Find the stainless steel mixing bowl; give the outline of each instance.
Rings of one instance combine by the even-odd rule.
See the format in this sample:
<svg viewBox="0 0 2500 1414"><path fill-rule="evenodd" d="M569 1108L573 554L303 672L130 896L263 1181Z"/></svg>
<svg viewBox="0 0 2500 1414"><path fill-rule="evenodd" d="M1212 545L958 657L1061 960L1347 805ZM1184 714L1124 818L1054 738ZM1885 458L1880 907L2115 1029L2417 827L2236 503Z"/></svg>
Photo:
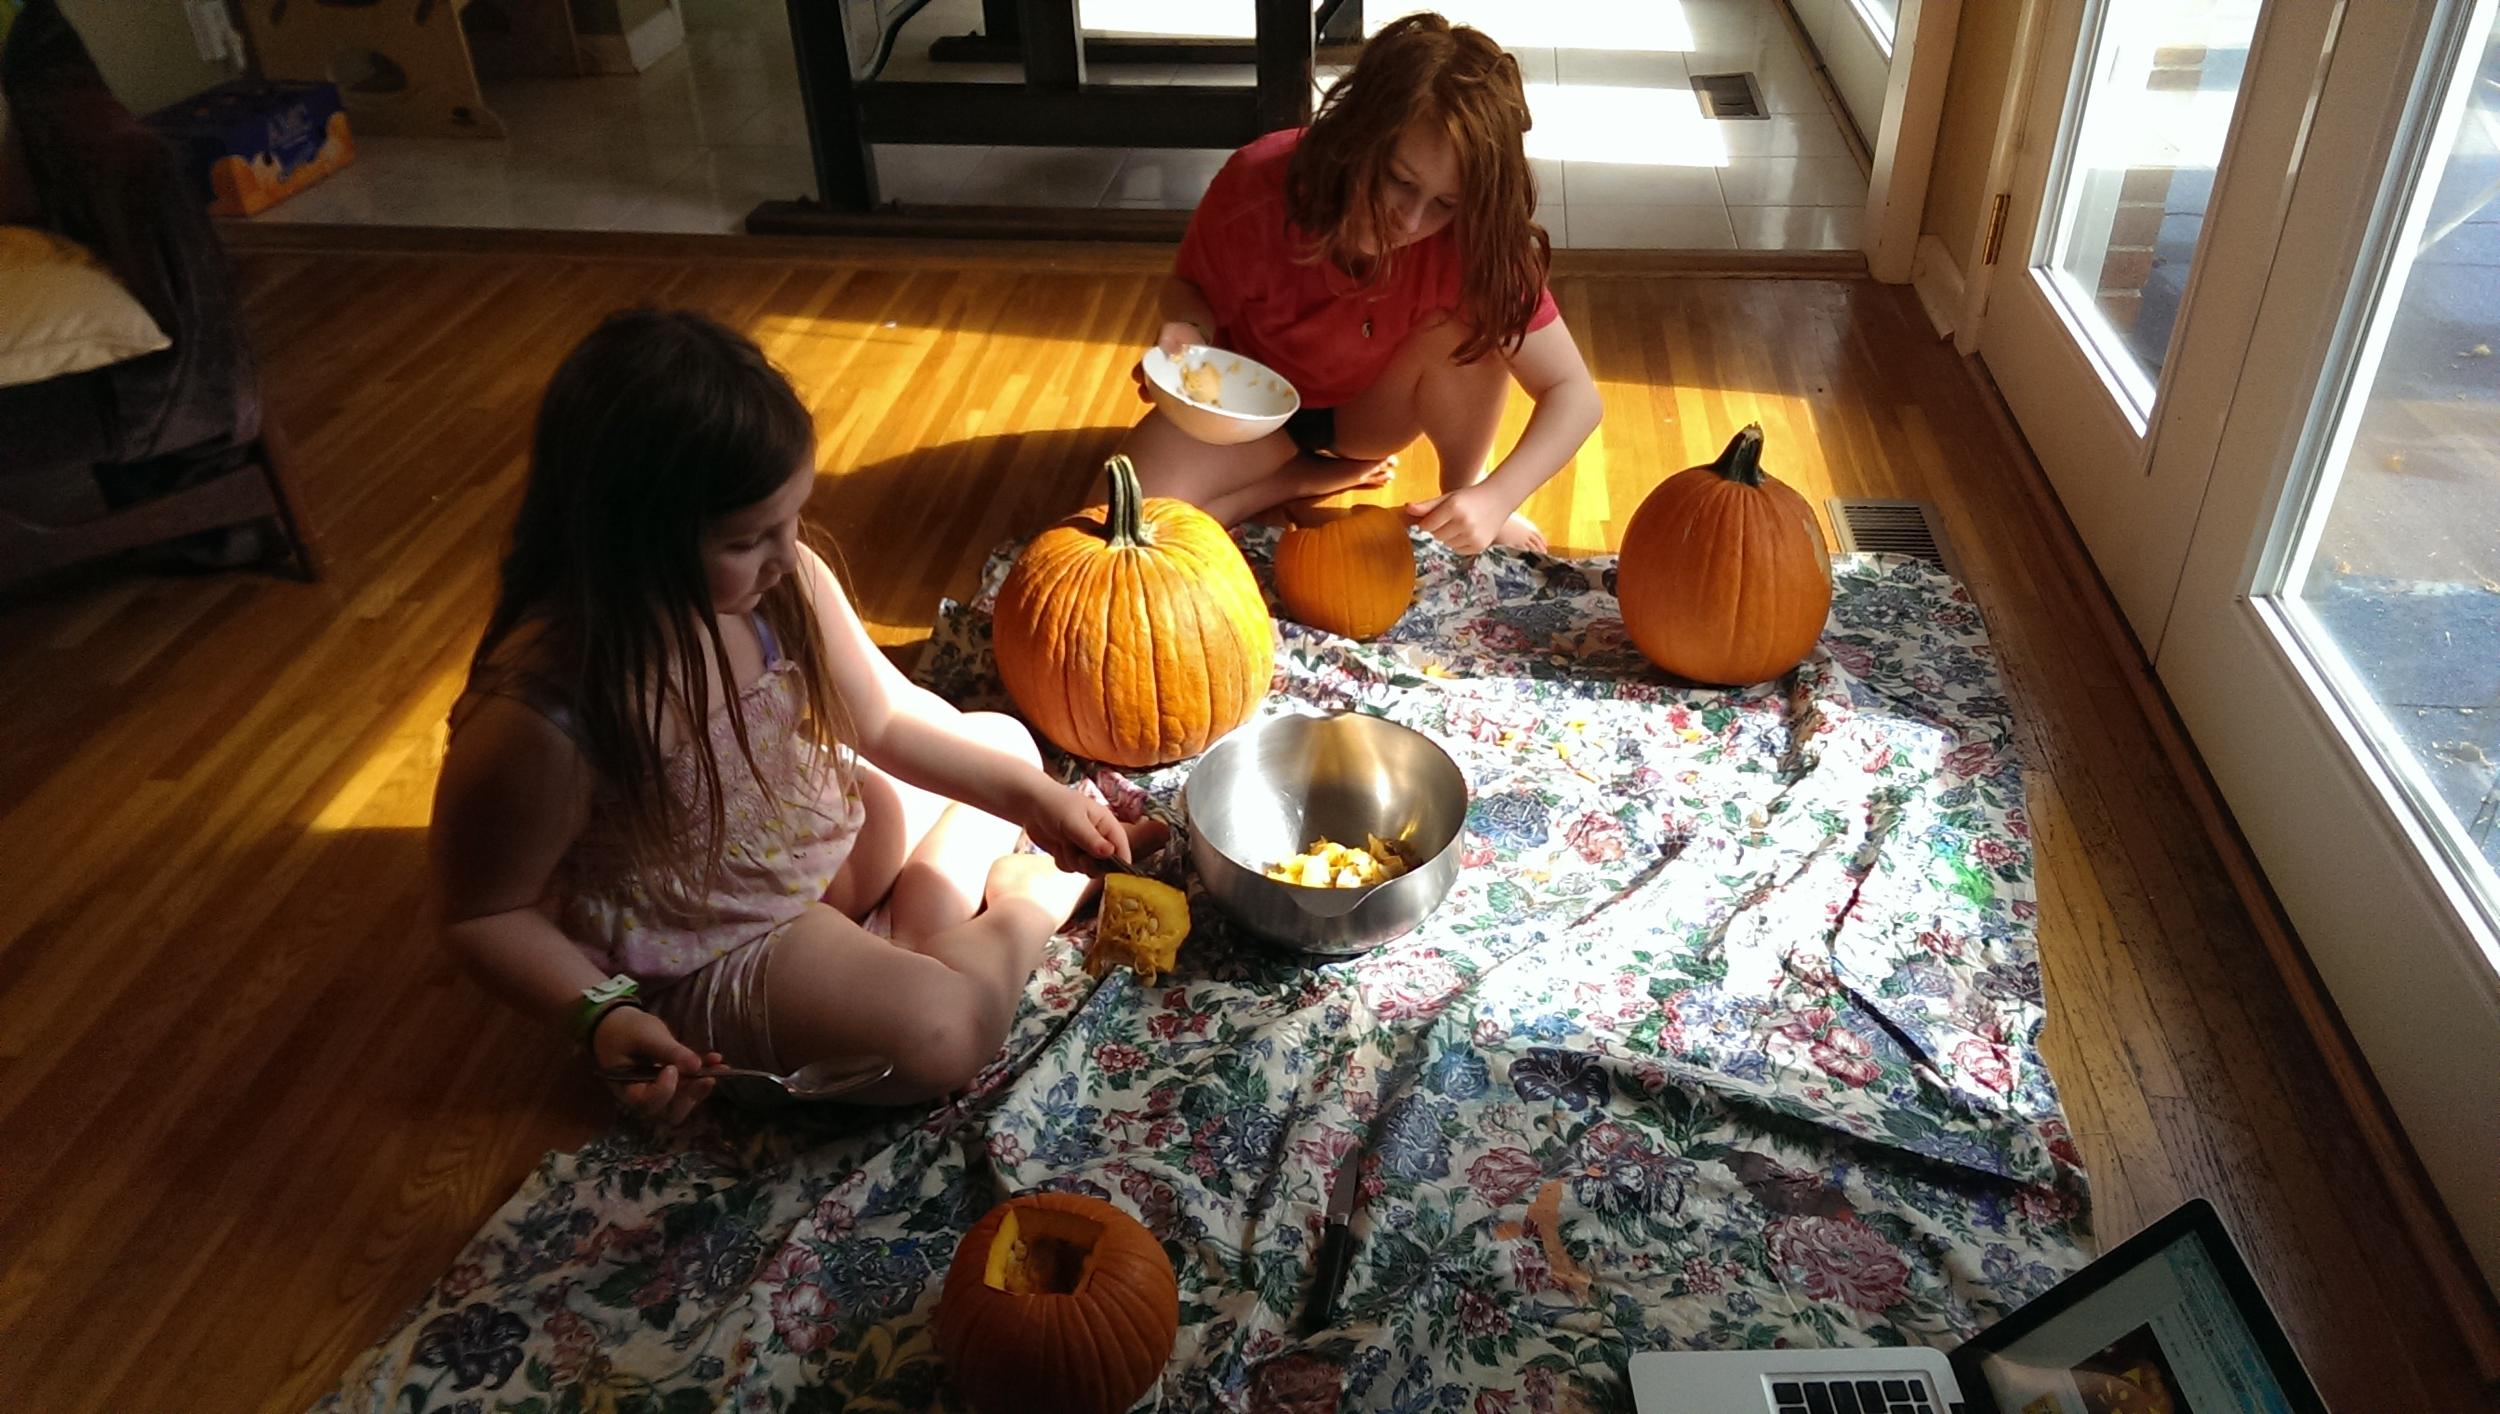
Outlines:
<svg viewBox="0 0 2500 1414"><path fill-rule="evenodd" d="M1470 793L1463 771L1431 738L1382 718L1350 713L1328 716L1280 715L1235 730L1202 756L1186 781L1184 801L1190 859L1207 892L1237 921L1265 938L1306 953L1335 957L1357 955L1414 929L1441 902L1457 872ZM1318 836L1359 847L1370 833L1412 844L1423 861L1399 878L1357 889L1303 887L1266 878L1264 867L1302 853Z"/></svg>

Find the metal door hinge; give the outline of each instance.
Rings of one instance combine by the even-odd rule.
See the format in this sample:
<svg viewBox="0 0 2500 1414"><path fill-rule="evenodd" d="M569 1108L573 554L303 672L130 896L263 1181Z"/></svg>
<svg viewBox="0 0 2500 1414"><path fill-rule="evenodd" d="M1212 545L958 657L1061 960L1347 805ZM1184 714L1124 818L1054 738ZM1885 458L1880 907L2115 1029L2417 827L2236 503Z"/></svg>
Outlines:
<svg viewBox="0 0 2500 1414"><path fill-rule="evenodd" d="M1993 265L1998 259L2001 249L2010 206L2010 193L1998 193L1994 199L1982 260L1983 265Z"/></svg>

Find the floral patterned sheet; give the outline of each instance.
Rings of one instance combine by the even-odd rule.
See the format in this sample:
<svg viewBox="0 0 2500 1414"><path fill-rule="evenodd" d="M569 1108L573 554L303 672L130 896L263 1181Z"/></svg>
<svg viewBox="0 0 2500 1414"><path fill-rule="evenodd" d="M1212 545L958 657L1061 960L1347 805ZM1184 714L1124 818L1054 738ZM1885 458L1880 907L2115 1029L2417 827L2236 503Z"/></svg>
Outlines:
<svg viewBox="0 0 2500 1414"><path fill-rule="evenodd" d="M1236 936L1203 896L1177 974L1149 990L1124 969L1088 979L1081 932L1054 942L1001 1059L965 1096L929 1115L722 1114L675 1140L632 1128L544 1162L432 1292L322 1406L376 1412L802 1410L952 1408L929 1320L958 1237L1000 1198L1039 1188L1082 1190L1127 1208L1161 1238L1180 1276L1182 1330L1154 1406L1170 1410L1528 1411L1629 1409L1625 1360L1640 1349L1957 1341L2083 1263L2089 1245L2084 1180L2036 1044L2042 1021L2030 840L2008 711L1979 615L1959 585L1911 560L1843 558L1822 646L1786 681L1740 692L1671 686L1637 657L1614 614L1613 561L1492 553L1466 561L1420 539L1417 604L1381 642L1357 644L1282 621L1272 711L1363 710L1407 723L1447 745L1474 785L1462 874L1423 928L1361 959L1313 967ZM1354 1263L1334 1330L1296 1335L1330 1178L1349 1159L1364 1164ZM986 607L1008 562L1003 549L973 604L944 606L923 678L966 705L1003 705L988 665ZM1171 815L1186 767L1096 778L1118 805ZM1264 577L1274 533L1241 533Z"/></svg>

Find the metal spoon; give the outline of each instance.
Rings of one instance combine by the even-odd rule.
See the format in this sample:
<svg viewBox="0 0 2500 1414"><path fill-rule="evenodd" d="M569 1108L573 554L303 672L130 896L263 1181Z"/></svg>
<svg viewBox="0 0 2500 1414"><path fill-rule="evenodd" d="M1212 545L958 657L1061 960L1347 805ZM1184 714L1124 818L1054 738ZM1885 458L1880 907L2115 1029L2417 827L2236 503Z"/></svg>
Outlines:
<svg viewBox="0 0 2500 1414"><path fill-rule="evenodd" d="M787 1075L756 1069L716 1066L689 1073L688 1079L753 1078L772 1083L792 1099L805 1101L828 1100L866 1087L891 1076L895 1063L883 1057L848 1057L811 1063ZM621 1083L647 1083L658 1079L663 1067L650 1066L635 1068L602 1069L595 1072L600 1079Z"/></svg>

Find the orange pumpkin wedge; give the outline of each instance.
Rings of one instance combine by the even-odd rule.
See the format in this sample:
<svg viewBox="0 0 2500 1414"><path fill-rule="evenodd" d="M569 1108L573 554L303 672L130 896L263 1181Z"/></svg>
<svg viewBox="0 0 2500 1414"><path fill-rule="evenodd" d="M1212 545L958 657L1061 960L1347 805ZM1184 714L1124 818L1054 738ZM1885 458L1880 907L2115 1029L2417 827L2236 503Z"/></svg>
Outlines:
<svg viewBox="0 0 2500 1414"><path fill-rule="evenodd" d="M1138 875L1112 873L1104 876L1096 937L1085 961L1088 973L1098 976L1117 965L1130 965L1142 985L1152 985L1174 965L1178 949L1190 932L1191 918L1186 893L1169 885Z"/></svg>

